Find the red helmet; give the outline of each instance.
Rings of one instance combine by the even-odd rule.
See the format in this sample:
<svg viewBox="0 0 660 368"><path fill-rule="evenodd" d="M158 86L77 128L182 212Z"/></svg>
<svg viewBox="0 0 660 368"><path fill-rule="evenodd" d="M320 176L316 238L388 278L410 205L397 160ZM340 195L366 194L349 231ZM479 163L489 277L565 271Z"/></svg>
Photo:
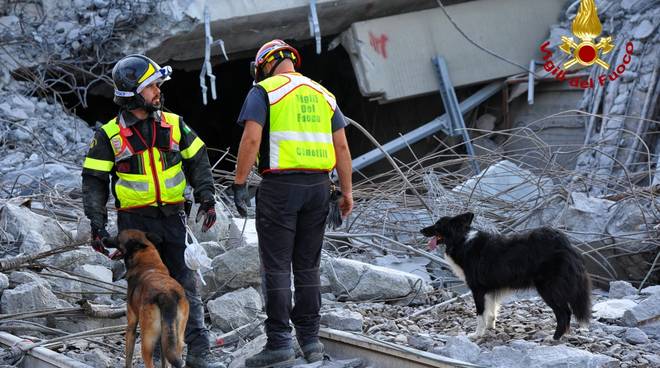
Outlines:
<svg viewBox="0 0 660 368"><path fill-rule="evenodd" d="M282 60L286 58L290 59L294 64L294 66L297 70L301 65L301 58L297 50L283 41L278 39L275 39L264 44L258 51L252 64L251 71L257 82L264 78L262 74L261 69L265 64L274 60Z"/></svg>

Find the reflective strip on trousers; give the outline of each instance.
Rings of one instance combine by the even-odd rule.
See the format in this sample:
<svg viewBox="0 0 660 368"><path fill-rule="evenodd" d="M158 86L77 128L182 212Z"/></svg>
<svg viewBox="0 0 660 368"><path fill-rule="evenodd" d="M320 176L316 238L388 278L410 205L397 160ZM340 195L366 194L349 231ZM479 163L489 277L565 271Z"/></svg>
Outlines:
<svg viewBox="0 0 660 368"><path fill-rule="evenodd" d="M320 133L313 133L290 131L277 131L275 132L270 132L269 137L271 150L270 153L270 167L275 168L279 167L280 152L279 148L282 141L290 141L309 142L331 144L333 143L332 134Z"/></svg>
<svg viewBox="0 0 660 368"><path fill-rule="evenodd" d="M120 178L115 185L120 186L136 191L145 192L149 192L149 183L144 182L128 181Z"/></svg>

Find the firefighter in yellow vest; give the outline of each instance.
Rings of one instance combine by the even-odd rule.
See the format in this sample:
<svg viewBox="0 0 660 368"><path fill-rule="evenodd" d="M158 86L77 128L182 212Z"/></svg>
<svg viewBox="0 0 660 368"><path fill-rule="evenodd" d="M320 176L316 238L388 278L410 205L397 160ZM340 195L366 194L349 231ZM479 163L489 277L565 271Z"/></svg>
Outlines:
<svg viewBox="0 0 660 368"><path fill-rule="evenodd" d="M260 47L252 67L255 84L245 101L237 123L245 127L239 149L235 180L233 187L235 204L240 214L246 217L248 197L246 187L247 176L258 155L258 170L263 178L257 192L256 205L256 222L259 244L267 318L265 322L267 341L263 351L246 360L246 368L284 366L294 361L289 320L295 325L297 338L306 360L311 363L323 359L324 349L318 338L320 315L320 283L319 266L326 219L329 209L330 187L329 172L336 168L339 175L342 197L339 207L344 218L352 209L351 158L344 130L346 123L333 95L318 83L296 72L302 63L298 51L281 40L273 40ZM291 304L290 276L292 268L294 277L295 305Z"/></svg>
<svg viewBox="0 0 660 368"><path fill-rule="evenodd" d="M91 220L93 248L104 254L109 255L101 240L109 235L106 230L107 216L106 206L111 188L117 213L118 230L135 229L158 234L164 241L158 245L160 256L172 275L184 288L190 307L189 317L186 328L185 341L188 346L186 367L222 367L222 363L212 363L213 357L210 351L209 332L205 327L203 306L194 273L186 267L184 260L185 237L184 191L188 183L193 187L195 199L200 205L196 221L203 220L203 231L209 230L216 220L213 180L205 145L178 115L161 111L163 96L160 91L160 84L169 79L172 71L169 66L162 68L152 60L142 55L129 55L120 60L113 69L112 76L115 87L114 102L120 106L119 114L97 131L83 164L83 202L85 214Z"/></svg>

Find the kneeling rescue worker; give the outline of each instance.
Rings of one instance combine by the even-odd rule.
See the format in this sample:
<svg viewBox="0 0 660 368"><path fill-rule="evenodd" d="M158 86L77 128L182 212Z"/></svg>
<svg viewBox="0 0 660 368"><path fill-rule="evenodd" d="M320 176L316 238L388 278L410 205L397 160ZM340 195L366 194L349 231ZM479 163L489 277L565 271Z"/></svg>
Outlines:
<svg viewBox="0 0 660 368"><path fill-rule="evenodd" d="M169 66L162 68L152 60L142 55L129 55L117 62L112 73L114 85L114 101L120 108L118 115L96 132L83 165L83 201L85 214L91 221L93 248L107 256L109 252L102 246L102 239L110 236L106 230L107 216L106 205L111 187L117 209L118 230L135 229L159 234L164 240L158 250L172 277L183 286L190 306L190 311L185 333L187 348L186 367L198 368L223 367L222 363L214 363L209 344L209 333L204 324L204 310L195 273L186 267L184 260L185 236L184 191L188 182L193 187L195 200L200 205L197 215L197 221L204 219L202 230L207 231L216 221L213 181L205 144L183 121L178 115L161 111L163 98L159 86L169 78L172 71Z"/></svg>

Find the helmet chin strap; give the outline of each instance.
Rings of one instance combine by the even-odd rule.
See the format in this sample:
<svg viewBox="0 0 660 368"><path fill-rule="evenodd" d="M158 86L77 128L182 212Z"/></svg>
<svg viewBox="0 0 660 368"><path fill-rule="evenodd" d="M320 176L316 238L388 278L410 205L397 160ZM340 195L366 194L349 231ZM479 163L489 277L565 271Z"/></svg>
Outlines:
<svg viewBox="0 0 660 368"><path fill-rule="evenodd" d="M122 107L128 111L138 109L144 109L147 113L151 113L157 111L162 110L163 105L164 101L164 95L161 91L160 98L160 102L157 106L146 102L142 95L136 94L132 102Z"/></svg>
<svg viewBox="0 0 660 368"><path fill-rule="evenodd" d="M263 73L264 75L264 79L266 79L272 76L277 68L285 59L283 58L278 58L273 65L268 73Z"/></svg>

